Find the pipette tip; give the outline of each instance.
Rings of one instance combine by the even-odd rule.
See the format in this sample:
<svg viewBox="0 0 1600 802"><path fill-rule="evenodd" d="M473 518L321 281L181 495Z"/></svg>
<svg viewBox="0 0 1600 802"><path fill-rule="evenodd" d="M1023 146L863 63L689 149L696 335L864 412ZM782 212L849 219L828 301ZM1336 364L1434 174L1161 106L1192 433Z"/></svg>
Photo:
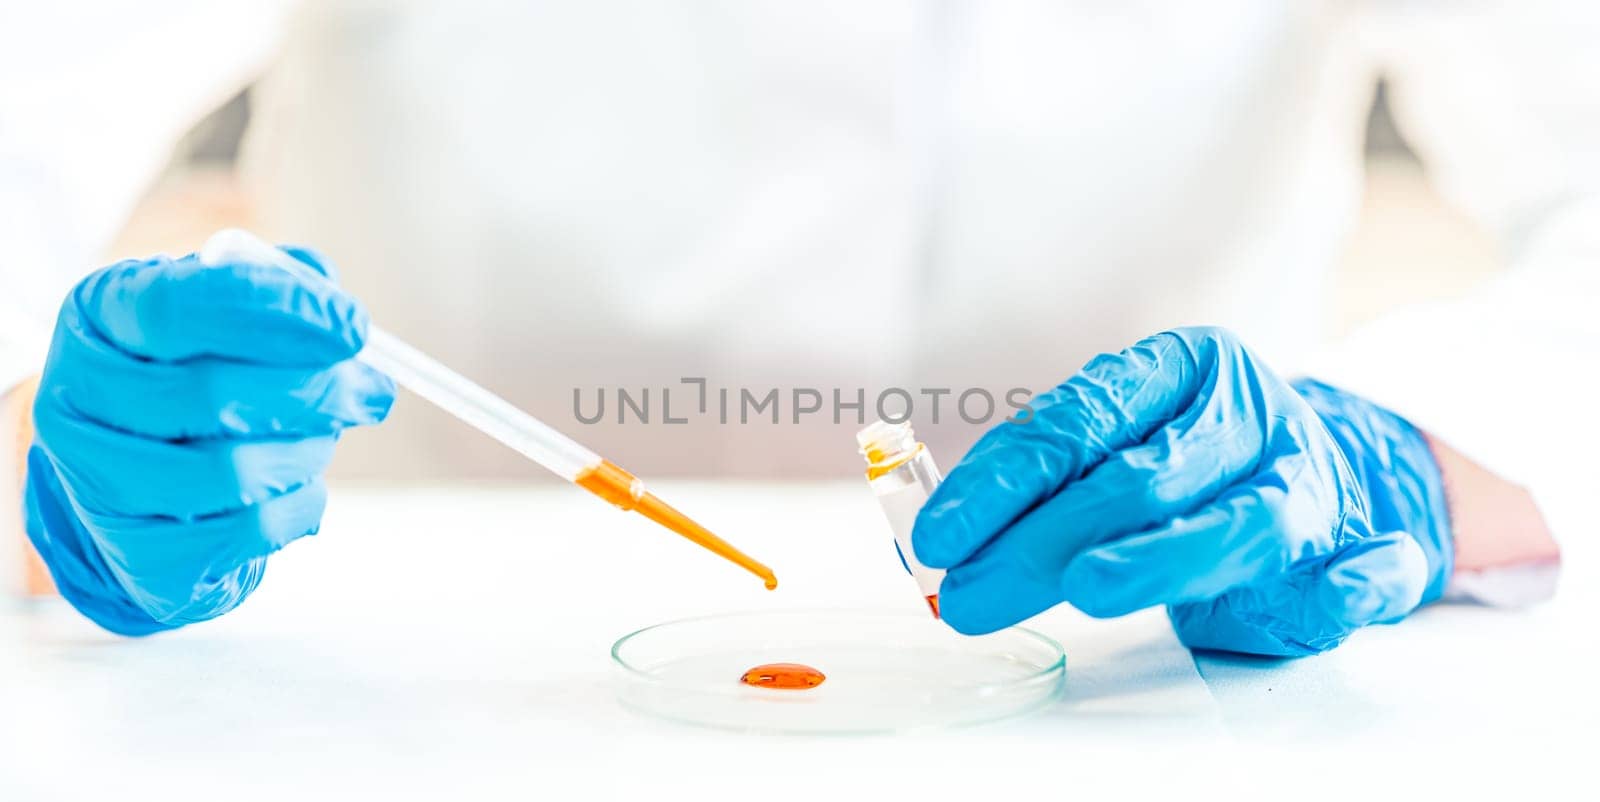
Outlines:
<svg viewBox="0 0 1600 802"><path fill-rule="evenodd" d="M587 470L574 479L576 484L624 510L632 510L739 566L762 579L767 590L775 590L779 582L770 568L748 556L649 492L644 491L642 485L632 474L608 461L603 462Z"/></svg>

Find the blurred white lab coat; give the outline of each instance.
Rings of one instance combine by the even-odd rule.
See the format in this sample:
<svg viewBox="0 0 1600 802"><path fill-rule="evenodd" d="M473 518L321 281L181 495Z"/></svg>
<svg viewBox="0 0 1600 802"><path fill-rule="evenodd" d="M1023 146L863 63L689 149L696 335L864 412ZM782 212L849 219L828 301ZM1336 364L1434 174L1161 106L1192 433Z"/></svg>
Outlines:
<svg viewBox="0 0 1600 802"><path fill-rule="evenodd" d="M681 376L737 390L865 388L1049 388L1092 356L1172 325L1229 325L1288 373L1308 367L1387 403L1513 479L1583 470L1595 436L1572 423L1586 419L1596 357L1595 286L1600 247L1600 78L1594 14L1589 3L1130 2L1111 5L1049 2L383 3L345 1L308 5L290 27L282 56L257 90L246 160L271 236L316 244L332 255L381 322L643 475L674 471L844 475L857 470L850 418L835 426L830 413L782 423L721 424L714 413L677 425L634 422L585 425L574 418L573 391L675 387L674 415L693 399ZM1398 118L1440 187L1503 241L1512 271L1478 296L1390 317L1323 358L1330 276L1358 206L1364 117L1380 70L1393 81ZM410 398L382 433L352 438L344 456L391 474L535 474L502 450ZM961 422L946 400L940 427L918 406L919 427L947 467L983 428Z"/></svg>
<svg viewBox="0 0 1600 802"><path fill-rule="evenodd" d="M968 387L1048 389L1094 354L1175 325L1223 322L1274 354L1297 355L1322 337L1328 275L1358 204L1362 129L1374 84L1372 64L1354 49L1343 4L1141 4L1112 12L1059 3L537 3L514 9L483 2L398 10L364 4L317 7L264 87L248 154L275 234L318 242L346 264L346 278L380 319L603 451L653 474L676 469L792 474L857 470L851 420L832 426L832 390L873 400L883 387L952 388L936 429L928 407L915 420L948 464L981 429L958 419L953 395ZM695 375L731 391L818 387L829 403L808 425L705 422L617 424L614 397L606 424L578 426L572 392L667 387ZM403 409L394 425L427 418L428 425L380 444L386 466L443 459L457 470L512 461L427 410Z"/></svg>
<svg viewBox="0 0 1600 802"><path fill-rule="evenodd" d="M40 370L51 327L65 291L103 258L103 252L170 157L175 144L194 124L260 74L274 55L290 0L61 0L47 3L7 3L0 7L0 393Z"/></svg>
<svg viewBox="0 0 1600 802"><path fill-rule="evenodd" d="M864 387L1050 387L1093 355L1170 326L1208 322L1232 327L1287 373L1310 367L1393 405L1460 447L1515 476L1543 465L1574 469L1569 450L1591 436L1560 424L1586 415L1596 351L1591 303L1600 255L1600 59L1592 4L1273 2L1213 3L902 2L898 3L456 3L445 6L324 5L302 18L285 57L261 90L249 158L275 234L319 243L345 263L347 280L389 325L640 472L842 473L857 469L849 430L821 414L810 425L718 423L578 425L573 389L667 387L690 375L732 388ZM1391 77L1399 121L1441 188L1504 242L1513 273L1475 298L1390 318L1324 358L1330 275L1357 211L1364 117L1379 70ZM388 470L514 471L515 458L415 403L401 406L389 435L362 441ZM918 427L948 465L983 428L961 422L946 401L941 427L919 406Z"/></svg>

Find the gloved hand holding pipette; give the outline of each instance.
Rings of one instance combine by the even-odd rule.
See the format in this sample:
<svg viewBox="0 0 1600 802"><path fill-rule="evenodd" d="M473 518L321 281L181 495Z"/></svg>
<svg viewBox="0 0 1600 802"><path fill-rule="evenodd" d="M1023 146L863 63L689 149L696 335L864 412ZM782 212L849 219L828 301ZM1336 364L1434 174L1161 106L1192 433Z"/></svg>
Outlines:
<svg viewBox="0 0 1600 802"><path fill-rule="evenodd" d="M307 251L277 249L240 230L216 234L197 257L123 262L92 275L74 288L63 307L35 409L36 436L27 471L28 531L64 597L101 626L121 634L145 634L215 617L235 607L259 584L267 555L318 528L325 500L322 478L342 429L385 419L398 381L468 424L617 507L636 512L745 569L775 589L775 574L655 496L632 475L370 323L362 305L339 289L323 262Z"/></svg>
<svg viewBox="0 0 1600 802"><path fill-rule="evenodd" d="M1099 617L1166 604L1180 639L1188 646L1271 655L1299 655L1325 651L1365 624L1395 620L1439 596L1451 571L1452 532L1439 468L1422 433L1394 414L1342 391L1314 382L1285 383L1229 333L1218 329L1181 329L1151 337L1118 354L1100 357L1053 391L1035 399L1028 422L1004 424L987 434L934 492L918 517L913 537L916 556L928 566L949 569L941 588L942 615L956 629L975 634L1011 625L1064 601Z"/></svg>
<svg viewBox="0 0 1600 802"><path fill-rule="evenodd" d="M297 538L317 532L326 499L322 477L343 429L383 421L394 399L394 384L380 372L351 359L365 345L369 318L360 303L337 287L327 267L309 251L288 251L316 275L314 280L268 265L241 263L206 266L194 257L121 262L90 275L71 292L62 307L35 407L36 438L27 462L27 530L63 596L89 618L114 633L142 635L221 615L237 606L261 581L267 556Z"/></svg>

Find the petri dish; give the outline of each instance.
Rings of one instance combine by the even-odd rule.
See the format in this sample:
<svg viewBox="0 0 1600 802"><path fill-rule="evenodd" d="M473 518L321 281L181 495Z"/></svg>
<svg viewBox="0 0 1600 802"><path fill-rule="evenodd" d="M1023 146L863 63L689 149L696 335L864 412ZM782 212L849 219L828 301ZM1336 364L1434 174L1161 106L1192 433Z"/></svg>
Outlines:
<svg viewBox="0 0 1600 802"><path fill-rule="evenodd" d="M923 613L890 611L787 611L736 614L679 620L648 627L622 637L612 646L612 658L620 671L619 700L630 709L672 721L739 731L779 733L862 733L895 732L977 724L1024 714L1057 698L1067 672L1062 646L1045 636L1018 626L985 636L963 636ZM805 691L752 687L739 681L750 668L769 663L803 663L824 672L826 681Z"/></svg>

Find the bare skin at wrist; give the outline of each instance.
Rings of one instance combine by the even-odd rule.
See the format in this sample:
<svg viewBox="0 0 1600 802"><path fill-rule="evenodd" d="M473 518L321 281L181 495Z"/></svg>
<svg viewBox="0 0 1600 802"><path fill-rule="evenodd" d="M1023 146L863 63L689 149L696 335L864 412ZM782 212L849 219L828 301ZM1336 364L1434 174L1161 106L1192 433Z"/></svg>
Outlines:
<svg viewBox="0 0 1600 802"><path fill-rule="evenodd" d="M11 499L20 499L25 476L27 451L32 441L32 404L39 384L36 377L13 388L0 397L0 459L9 460L0 476L15 478L0 490L9 494ZM46 568L29 541L20 515L8 514L0 523L0 548L21 551L23 575L21 585L24 593L31 596L53 595L54 587Z"/></svg>
<svg viewBox="0 0 1600 802"><path fill-rule="evenodd" d="M1482 572L1502 568L1560 563L1561 552L1543 516L1529 491L1492 473L1442 442L1423 433L1440 469L1446 494L1455 551L1454 574Z"/></svg>

